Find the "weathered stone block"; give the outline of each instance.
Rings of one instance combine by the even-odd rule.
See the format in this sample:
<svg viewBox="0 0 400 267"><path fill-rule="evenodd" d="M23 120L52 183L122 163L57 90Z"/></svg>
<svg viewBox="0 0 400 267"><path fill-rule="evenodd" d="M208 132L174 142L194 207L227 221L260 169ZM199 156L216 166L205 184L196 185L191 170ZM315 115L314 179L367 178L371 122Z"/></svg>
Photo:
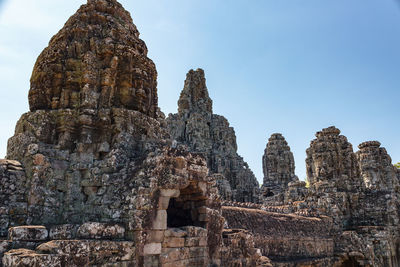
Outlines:
<svg viewBox="0 0 400 267"><path fill-rule="evenodd" d="M144 267L159 267L159 256L157 255L148 255L143 257L143 263Z"/></svg>
<svg viewBox="0 0 400 267"><path fill-rule="evenodd" d="M15 250L11 250L5 253L3 257L3 263L4 267L11 267L18 266L22 267L27 266L25 267L32 266L46 266L50 267L63 266L60 255L43 254L39 254L34 251L26 249L17 249Z"/></svg>
<svg viewBox="0 0 400 267"><path fill-rule="evenodd" d="M0 240L0 256L6 251L8 250L11 244L11 241L7 240Z"/></svg>
<svg viewBox="0 0 400 267"><path fill-rule="evenodd" d="M208 257L208 248L202 247L190 247L189 250L189 257L192 258Z"/></svg>
<svg viewBox="0 0 400 267"><path fill-rule="evenodd" d="M208 266L208 258L206 257L200 257L196 258L190 258L189 261L189 265L187 266L198 267L204 267ZM250 265L245 265L248 266Z"/></svg>
<svg viewBox="0 0 400 267"><path fill-rule="evenodd" d="M185 246L188 247L200 247L207 246L207 237L188 237L186 238L185 239Z"/></svg>
<svg viewBox="0 0 400 267"><path fill-rule="evenodd" d="M43 241L47 239L48 237L48 233L47 229L43 226L16 226L18 227L13 227L9 228L9 236L10 240L15 241Z"/></svg>
<svg viewBox="0 0 400 267"><path fill-rule="evenodd" d="M124 237L125 232L125 228L117 224L110 224L94 222L87 222L89 223L85 223L79 227L77 232L77 236L84 239L123 239Z"/></svg>
<svg viewBox="0 0 400 267"><path fill-rule="evenodd" d="M127 241L92 240L55 240L39 245L36 250L41 253L65 255L67 257L76 257L78 256L82 259L86 258L91 260L91 264L98 264L103 263L106 258L108 262L129 261L134 260L136 255L136 248L133 242Z"/></svg>
<svg viewBox="0 0 400 267"><path fill-rule="evenodd" d="M158 230L163 230L167 229L167 214L166 210L157 210L157 213L155 218L153 222L153 229Z"/></svg>
<svg viewBox="0 0 400 267"><path fill-rule="evenodd" d="M12 241L12 243L11 247L14 249L24 248L27 249L35 249L39 244L43 242L44 241Z"/></svg>
<svg viewBox="0 0 400 267"><path fill-rule="evenodd" d="M9 221L9 217L7 216L0 216L0 237L6 237L8 233Z"/></svg>
<svg viewBox="0 0 400 267"><path fill-rule="evenodd" d="M181 228L182 230L187 232L187 236L190 237L194 237L207 236L207 229L201 227L191 226L186 226Z"/></svg>
<svg viewBox="0 0 400 267"><path fill-rule="evenodd" d="M159 243L163 242L164 238L164 231L162 230L155 230L151 231L148 231L147 234L147 241L150 243Z"/></svg>
<svg viewBox="0 0 400 267"><path fill-rule="evenodd" d="M168 208L169 203L170 199L170 197L161 196L159 199L158 205L158 209L163 210L167 210Z"/></svg>
<svg viewBox="0 0 400 267"><path fill-rule="evenodd" d="M78 225L70 224L65 224L63 225L59 225L53 226L50 228L49 235L50 239L55 240L59 240L72 239L76 237L76 236Z"/></svg>
<svg viewBox="0 0 400 267"><path fill-rule="evenodd" d="M163 243L163 247L171 247L169 248L183 247L185 243L185 239L184 238L170 237L168 238L166 238Z"/></svg>
<svg viewBox="0 0 400 267"><path fill-rule="evenodd" d="M162 249L161 243L149 243L144 246L143 253L145 255L150 255L161 254L161 247Z"/></svg>
<svg viewBox="0 0 400 267"><path fill-rule="evenodd" d="M166 263L179 261L180 260L189 258L189 248L183 247L179 247L181 248L163 248L162 250L162 254L160 255L160 259L161 263Z"/></svg>
<svg viewBox="0 0 400 267"><path fill-rule="evenodd" d="M138 266L138 265L135 259L131 261L120 261L113 263L110 262L104 263L101 264L101 267L133 267ZM154 266L157 267L158 267L158 265ZM147 267L146 265L143 267Z"/></svg>
<svg viewBox="0 0 400 267"><path fill-rule="evenodd" d="M180 190L176 189L161 189L160 191L160 195L166 197L171 197L175 198L179 197L180 193Z"/></svg>
<svg viewBox="0 0 400 267"><path fill-rule="evenodd" d="M10 208L6 207L2 206L4 207L0 207L0 215L8 215L9 213L9 209Z"/></svg>
<svg viewBox="0 0 400 267"><path fill-rule="evenodd" d="M27 213L27 203L21 202L14 202L16 203L12 203L9 208L9 214L12 216L19 215L23 215Z"/></svg>
<svg viewBox="0 0 400 267"><path fill-rule="evenodd" d="M165 237L183 237L187 235L187 232L179 228L168 228L164 233Z"/></svg>
<svg viewBox="0 0 400 267"><path fill-rule="evenodd" d="M193 266L189 264L191 263L190 262L189 259L183 259L185 260L181 260L173 262L168 262L163 264L163 267L182 267Z"/></svg>

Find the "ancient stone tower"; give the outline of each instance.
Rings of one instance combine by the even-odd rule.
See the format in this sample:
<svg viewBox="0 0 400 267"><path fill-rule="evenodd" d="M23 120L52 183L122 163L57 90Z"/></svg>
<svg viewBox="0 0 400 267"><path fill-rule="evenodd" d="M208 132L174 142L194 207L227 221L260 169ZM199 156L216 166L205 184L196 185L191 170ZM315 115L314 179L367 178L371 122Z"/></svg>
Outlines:
<svg viewBox="0 0 400 267"><path fill-rule="evenodd" d="M227 119L222 116L213 114L212 109L212 100L210 99L206 85L206 80L202 69L195 70L190 70L187 75L178 103L178 114L170 114L167 119L168 128L172 138L179 142L188 146L190 151L200 153L206 157L210 171L217 180L219 191L222 197L228 200L233 200L243 202L258 202L258 183L254 175L242 158L237 153L236 135L233 128L229 126Z"/></svg>
<svg viewBox="0 0 400 267"><path fill-rule="evenodd" d="M157 120L157 72L154 64L147 56L147 49L129 15L117 1L90 1L79 9L53 38L38 58L33 70L29 94L30 112L23 115L17 124L15 134L8 142L7 158L17 160L27 167L26 190L27 198L26 221L34 224L63 223L79 223L89 220L108 221L129 221L128 209L129 201L126 194L138 186L137 181L131 181L136 171L136 166L149 151L160 145L167 135Z"/></svg>
<svg viewBox="0 0 400 267"><path fill-rule="evenodd" d="M309 188L295 176L293 156L284 138L277 133L271 137L264 155L265 186L275 197L260 200L258 184L252 172L238 154L235 133L224 117L213 114L203 70L189 71L178 104L178 112L165 119L157 104L157 72L154 64L147 56L147 50L128 12L115 0L88 0L53 38L38 58L33 70L29 95L30 111L22 115L8 144L7 158L0 161L0 266L47 266L51 267L74 266L207 267L213 266L234 267L349 266L400 267L399 202L399 171L395 169L387 152L376 140L359 144L359 151L354 154L352 146L336 127L329 127L317 133L308 150L306 159Z"/></svg>
<svg viewBox="0 0 400 267"><path fill-rule="evenodd" d="M81 110L119 108L138 111L155 119L157 110L157 72L154 64L147 56L147 48L145 44L139 37L139 33L129 14L120 4L113 1L103 1L89 0L87 5L82 7L75 15L71 17L57 35L53 37L48 46L40 55L35 65L31 79L31 87L29 93L30 111L45 110L77 109Z"/></svg>
<svg viewBox="0 0 400 267"><path fill-rule="evenodd" d="M211 262L221 244L223 219L221 215L219 197L212 177L208 176L207 163L202 157L192 155L183 149L171 149L165 123L157 106L157 72L154 64L147 56L147 48L127 11L115 0L89 0L87 4L82 6L53 38L38 58L33 70L29 95L30 111L22 116L16 125L15 134L8 142L7 159L0 162L0 201L0 235L9 239L1 239L0 254L12 248L22 248L16 251L11 250L2 260L5 266L22 266L24 261L29 266L80 266L112 264L118 266L166 266L179 259L183 264L203 266ZM170 253L175 253L173 239L178 236L186 252L177 258L170 257ZM192 242L185 245L185 237Z"/></svg>
<svg viewBox="0 0 400 267"><path fill-rule="evenodd" d="M295 174L295 164L293 154L290 150L290 148L282 134L276 133L271 135L267 144L262 160L264 177L263 182L263 186L264 196L267 197L277 195L284 192L288 189L288 184L299 180Z"/></svg>
<svg viewBox="0 0 400 267"><path fill-rule="evenodd" d="M359 176L359 172L356 157L353 151L352 145L348 142L346 137L340 134L340 130L332 126L316 133L317 138L311 141L310 147L307 151L307 157L306 161L307 169L307 174L310 184L313 184L319 182L329 182L334 183L337 187L344 188L350 186L353 182L357 183L357 179Z"/></svg>

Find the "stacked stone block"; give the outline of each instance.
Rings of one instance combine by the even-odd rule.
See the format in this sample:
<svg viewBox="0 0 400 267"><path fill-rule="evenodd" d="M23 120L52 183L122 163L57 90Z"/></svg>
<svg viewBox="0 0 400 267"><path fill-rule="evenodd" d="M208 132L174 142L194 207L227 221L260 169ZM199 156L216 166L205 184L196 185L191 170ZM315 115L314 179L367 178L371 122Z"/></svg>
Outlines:
<svg viewBox="0 0 400 267"><path fill-rule="evenodd" d="M20 162L13 160L0 160L0 231L0 238L7 236L8 227L15 225L25 224L27 220L27 201L25 193L26 193L26 177L25 172Z"/></svg>

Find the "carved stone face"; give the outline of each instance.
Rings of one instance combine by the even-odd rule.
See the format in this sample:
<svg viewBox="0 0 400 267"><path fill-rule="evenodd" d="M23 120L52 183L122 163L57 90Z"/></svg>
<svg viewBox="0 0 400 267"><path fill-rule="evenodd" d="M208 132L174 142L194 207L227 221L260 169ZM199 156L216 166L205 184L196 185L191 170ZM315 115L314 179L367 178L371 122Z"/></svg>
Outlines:
<svg viewBox="0 0 400 267"><path fill-rule="evenodd" d="M353 152L351 144L347 140L347 138L338 134L341 132L336 128L330 127L325 129L324 129L316 134L317 138L312 141L310 147L307 151L307 160L306 160L309 178L311 183L319 181L337 181L345 179L347 177L346 179L352 179L358 177L358 169L354 153ZM345 182L340 184L346 184Z"/></svg>
<svg viewBox="0 0 400 267"><path fill-rule="evenodd" d="M31 79L31 88L29 94L30 111L41 109L60 109L64 108L77 109L124 108L139 111L152 117L156 117L157 101L157 72L154 64L147 56L147 49L145 43L139 39L139 34L128 13L116 4L111 8L102 6L102 2L95 1L81 7L75 15L71 17L62 30L53 37L49 45L39 57L35 65Z"/></svg>

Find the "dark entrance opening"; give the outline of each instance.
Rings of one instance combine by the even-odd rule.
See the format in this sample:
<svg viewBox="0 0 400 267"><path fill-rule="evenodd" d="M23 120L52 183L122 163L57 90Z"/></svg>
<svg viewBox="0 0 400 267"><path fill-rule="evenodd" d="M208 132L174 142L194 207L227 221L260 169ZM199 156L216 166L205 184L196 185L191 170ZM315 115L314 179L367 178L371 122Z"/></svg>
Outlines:
<svg viewBox="0 0 400 267"><path fill-rule="evenodd" d="M350 258L346 260L342 263L341 267L361 267L361 265L357 262L355 258L350 257Z"/></svg>
<svg viewBox="0 0 400 267"><path fill-rule="evenodd" d="M264 195L266 197L270 197L274 196L274 193L271 191L267 191L269 192L265 192Z"/></svg>
<svg viewBox="0 0 400 267"><path fill-rule="evenodd" d="M202 192L198 186L194 184L192 184L187 187L180 190L180 194L179 197L170 199L167 211L167 227L171 228L172 227L195 226L206 228L206 219L203 217L206 215L201 213L202 207L206 206L206 201L207 197L202 194Z"/></svg>
<svg viewBox="0 0 400 267"><path fill-rule="evenodd" d="M261 189L264 191L262 193L264 197L270 197L274 196L274 194L270 188L265 187Z"/></svg>
<svg viewBox="0 0 400 267"><path fill-rule="evenodd" d="M169 204L167 212L167 223L168 227L180 227L194 225L194 220L193 222L191 214L190 210L184 209L182 204L184 204L181 202L176 200L176 198L171 198L169 202Z"/></svg>

